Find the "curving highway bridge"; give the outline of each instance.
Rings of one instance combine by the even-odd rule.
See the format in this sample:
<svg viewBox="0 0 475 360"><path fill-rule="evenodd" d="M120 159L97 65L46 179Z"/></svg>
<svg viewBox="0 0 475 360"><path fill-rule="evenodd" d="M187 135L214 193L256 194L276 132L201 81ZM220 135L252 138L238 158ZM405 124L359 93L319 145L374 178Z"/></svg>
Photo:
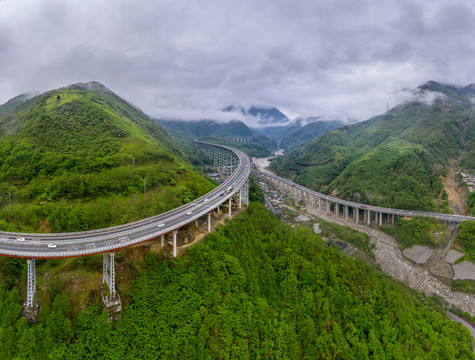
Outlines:
<svg viewBox="0 0 475 360"><path fill-rule="evenodd" d="M0 232L0 255L24 258L28 258L28 290L26 306L33 307L33 298L36 291L36 281L35 258L59 258L83 256L104 253L103 282L107 283L111 293L111 297L115 295L114 251L152 239L160 237L163 247L166 234L173 234L173 256L176 256L177 231L185 225L195 222L201 217L208 216L208 231L211 231L211 212L216 209L219 213L220 206L225 202L229 202L229 215L231 216L231 201L234 196L240 207L243 202L248 204L248 180L251 170L251 161L247 155L240 151L226 146L194 141L194 144L212 158L215 166L222 166L228 177L221 185L205 195L176 209L149 218L119 226L89 231L66 233L22 233Z"/></svg>
<svg viewBox="0 0 475 360"><path fill-rule="evenodd" d="M209 233L211 229L211 215L214 210L220 211L221 204L228 202L229 217L231 215L233 198L240 205L249 203L249 177L251 173L251 161L247 155L240 151L226 146L202 142L195 140L194 144L211 158L215 167L221 167L228 177L221 185L205 195L187 204L168 212L128 224L102 229L81 232L48 234L0 232L0 256L6 256L26 258L28 262L28 276L27 299L24 307L27 311L25 317L34 318L39 305L34 305L33 300L36 289L36 279L35 258L59 258L83 256L103 253L103 282L107 284L112 298L118 297L115 287L114 251L160 237L162 247L165 240L173 246L172 256L177 256L177 234L179 229L185 225L195 222L203 216L207 216ZM457 223L467 220L475 220L475 217L385 208L351 202L333 197L313 191L284 178L253 170L253 175L259 179L265 179L291 194L295 198L305 201L307 205L348 219L351 215L355 221L360 222L361 218L365 224L370 225L373 213L374 222L382 226L384 215L387 222L394 224L394 216L424 216ZM173 240L166 240L165 237L169 234L173 235Z"/></svg>
<svg viewBox="0 0 475 360"><path fill-rule="evenodd" d="M384 219L386 223L394 224L394 216L411 217L428 217L443 221L455 223L460 223L469 220L475 220L475 217L459 215L447 214L428 212L387 208L363 204L349 201L337 198L314 191L284 178L268 173L253 170L252 174L255 178L269 181L275 186L289 193L295 198L299 200L305 201L306 205L321 210L331 213L337 217L341 216L347 219L351 217L358 222L362 221L366 224L370 226L371 220L378 225L382 225Z"/></svg>

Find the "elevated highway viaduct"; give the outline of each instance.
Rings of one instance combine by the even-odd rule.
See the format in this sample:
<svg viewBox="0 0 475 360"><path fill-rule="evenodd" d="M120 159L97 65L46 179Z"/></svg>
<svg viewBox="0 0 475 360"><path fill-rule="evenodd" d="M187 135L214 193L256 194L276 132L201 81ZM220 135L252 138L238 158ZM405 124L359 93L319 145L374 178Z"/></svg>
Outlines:
<svg viewBox="0 0 475 360"><path fill-rule="evenodd" d="M314 191L284 178L268 173L253 170L252 175L257 179L271 183L272 185L289 194L294 198L305 202L307 206L320 210L338 217L343 217L347 220L352 219L356 222L368 225L372 223L376 224L380 226L384 224L394 225L395 216L406 217L429 217L449 223L460 223L467 220L475 220L475 217L458 215L398 209L381 207L358 203L340 199Z"/></svg>
<svg viewBox="0 0 475 360"><path fill-rule="evenodd" d="M28 263L28 275L27 298L24 306L29 314L35 312L34 296L36 291L36 270L35 259L44 258L60 258L84 256L103 253L103 282L108 285L111 299L116 297L114 260L114 252L120 249L144 242L153 239L160 238L162 247L167 240L172 246L172 255L177 256L177 234L179 229L188 224L197 223L198 218L207 217L209 233L211 229L211 215L214 210L220 211L221 204L228 203L229 217L232 210L232 198L240 206L249 202L249 178L251 170L251 161L247 155L240 151L229 147L194 140L194 145L210 156L215 167L221 167L228 177L222 184L203 196L193 201L175 209L149 218L118 226L102 229L88 231L68 233L24 233L0 232L0 255L15 257L26 258Z"/></svg>

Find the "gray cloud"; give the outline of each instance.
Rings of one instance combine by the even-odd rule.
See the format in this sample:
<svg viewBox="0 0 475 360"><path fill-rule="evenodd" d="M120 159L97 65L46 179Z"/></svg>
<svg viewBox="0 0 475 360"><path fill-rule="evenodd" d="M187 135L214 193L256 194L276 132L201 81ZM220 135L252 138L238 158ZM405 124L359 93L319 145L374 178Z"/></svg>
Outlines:
<svg viewBox="0 0 475 360"><path fill-rule="evenodd" d="M116 1L4 0L0 2L0 78L0 103L29 90L46 90L77 82L97 80L153 116L174 118L227 117L219 112L228 104L247 107L252 105L273 106L287 110L290 115L312 116L325 113L364 119L385 111L387 102L394 107L404 96L403 88L413 88L429 80L465 85L475 81L475 69L470 65L475 52L475 6L471 1L427 0L423 1L391 0L380 2L372 0L312 1L269 0L257 2L252 0L191 2L183 0L144 2Z"/></svg>

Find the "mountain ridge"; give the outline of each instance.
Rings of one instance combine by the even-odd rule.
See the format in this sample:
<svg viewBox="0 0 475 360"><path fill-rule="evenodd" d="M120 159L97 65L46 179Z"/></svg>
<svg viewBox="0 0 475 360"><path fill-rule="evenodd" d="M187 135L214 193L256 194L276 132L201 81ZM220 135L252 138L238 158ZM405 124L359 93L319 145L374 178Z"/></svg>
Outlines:
<svg viewBox="0 0 475 360"><path fill-rule="evenodd" d="M116 225L167 211L209 191L213 188L211 184L193 172L183 153L163 130L141 111L98 83L83 83L48 91L12 107L0 117L0 229L12 231L39 232L77 231ZM8 193L12 194L12 206L9 202Z"/></svg>
<svg viewBox="0 0 475 360"><path fill-rule="evenodd" d="M463 147L465 152L460 161L460 165L472 168L475 163L475 145L469 139L475 138L475 114L471 99L473 92L472 85L460 89L434 82L428 82L415 90L420 93L437 92L445 96L435 96L430 103L420 100L407 101L390 110L386 113L356 124L345 126L337 130L332 131L296 150L290 155L278 158L272 161L271 168L281 175L294 178L294 180L312 188L348 199L385 206L432 211L449 209L443 195L442 180L451 159L459 159ZM465 146L462 140L463 135L467 140ZM463 128L467 129L464 135Z"/></svg>

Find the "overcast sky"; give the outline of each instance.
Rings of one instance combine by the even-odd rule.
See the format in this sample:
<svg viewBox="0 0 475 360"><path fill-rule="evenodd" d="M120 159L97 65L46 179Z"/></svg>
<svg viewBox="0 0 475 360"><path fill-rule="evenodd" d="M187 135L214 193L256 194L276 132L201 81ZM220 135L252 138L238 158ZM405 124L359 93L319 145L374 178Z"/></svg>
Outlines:
<svg viewBox="0 0 475 360"><path fill-rule="evenodd" d="M475 81L475 2L451 0L333 0L171 0L167 1L95 0L0 0L0 103L29 90L48 90L77 82L98 81L154 117L195 119L218 117L221 109L230 104L241 106L275 106L291 117L335 114L345 119L349 116L363 120L386 111L386 105L395 106L405 95L403 89L412 89L430 80L465 86Z"/></svg>

